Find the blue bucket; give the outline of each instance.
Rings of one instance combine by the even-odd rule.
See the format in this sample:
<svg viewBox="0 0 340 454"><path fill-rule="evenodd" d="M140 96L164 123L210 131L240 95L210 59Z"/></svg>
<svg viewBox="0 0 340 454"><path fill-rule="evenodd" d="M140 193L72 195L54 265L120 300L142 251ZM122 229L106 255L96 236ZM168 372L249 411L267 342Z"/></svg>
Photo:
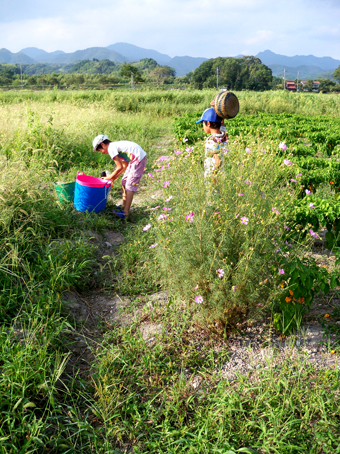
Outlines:
<svg viewBox="0 0 340 454"><path fill-rule="evenodd" d="M93 177L86 175L82 172L78 172L76 180L74 198L74 206L78 211L85 212L93 212L98 213L106 208L107 199L111 188L111 181L104 180L99 178Z"/></svg>

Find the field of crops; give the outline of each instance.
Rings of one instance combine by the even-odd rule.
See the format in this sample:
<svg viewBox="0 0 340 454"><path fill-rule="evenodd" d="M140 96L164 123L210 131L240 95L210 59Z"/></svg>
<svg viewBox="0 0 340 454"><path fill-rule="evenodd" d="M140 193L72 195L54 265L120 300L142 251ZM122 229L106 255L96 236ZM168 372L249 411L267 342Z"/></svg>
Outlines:
<svg viewBox="0 0 340 454"><path fill-rule="evenodd" d="M303 356L285 359L279 367L268 359L267 365L229 382L222 373L231 356L230 344L254 325L269 333L263 346L275 335L294 344L294 333L302 328L314 302L325 304L326 329L334 335L326 346L327 354L337 359L340 352L339 336L340 186L340 97L299 93L239 93L241 113L226 124L230 136L224 152L224 167L211 182L203 179L204 135L201 126L194 124L216 94L212 91L156 91L47 92L0 92L0 284L0 453L258 453L340 453L339 374L338 368L316 368ZM126 139L137 142L148 152L148 164L130 221L124 224L111 211L120 200L119 184L115 183L106 210L98 215L75 211L72 204L59 203L51 183L73 181L78 170L94 176L111 166L108 157L92 152L92 138L103 132L112 140ZM103 312L89 321L70 309L67 298L72 293L80 302L120 300L122 308L111 318ZM79 333L88 337L85 372L78 371L75 350ZM313 255L315 241L323 244L325 256L333 259L323 268ZM121 235L122 240L113 247L104 235ZM149 339L143 334L146 329L157 334Z"/></svg>

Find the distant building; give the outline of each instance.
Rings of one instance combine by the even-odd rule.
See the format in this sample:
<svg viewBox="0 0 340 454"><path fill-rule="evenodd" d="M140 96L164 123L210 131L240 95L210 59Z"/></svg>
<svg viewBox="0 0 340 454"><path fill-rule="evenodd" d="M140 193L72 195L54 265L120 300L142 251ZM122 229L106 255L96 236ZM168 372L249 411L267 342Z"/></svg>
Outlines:
<svg viewBox="0 0 340 454"><path fill-rule="evenodd" d="M313 85L312 90L314 92L319 92L320 88L320 82L318 81L313 81Z"/></svg>
<svg viewBox="0 0 340 454"><path fill-rule="evenodd" d="M290 91L296 91L296 85L294 81L286 81L285 86L286 89Z"/></svg>
<svg viewBox="0 0 340 454"><path fill-rule="evenodd" d="M315 92L319 92L320 88L320 82L318 81L313 81L312 87L312 91ZM307 83L307 81L306 80L302 80L298 83L300 83L303 90L304 91L308 91L306 87Z"/></svg>

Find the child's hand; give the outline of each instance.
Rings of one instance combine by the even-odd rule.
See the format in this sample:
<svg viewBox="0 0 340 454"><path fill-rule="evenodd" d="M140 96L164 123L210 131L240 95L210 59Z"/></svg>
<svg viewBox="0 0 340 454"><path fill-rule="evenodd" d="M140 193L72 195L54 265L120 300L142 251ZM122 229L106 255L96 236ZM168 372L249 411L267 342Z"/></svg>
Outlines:
<svg viewBox="0 0 340 454"><path fill-rule="evenodd" d="M108 176L100 178L103 180L110 181L111 181L111 187L113 184L113 180L109 177L111 176Z"/></svg>

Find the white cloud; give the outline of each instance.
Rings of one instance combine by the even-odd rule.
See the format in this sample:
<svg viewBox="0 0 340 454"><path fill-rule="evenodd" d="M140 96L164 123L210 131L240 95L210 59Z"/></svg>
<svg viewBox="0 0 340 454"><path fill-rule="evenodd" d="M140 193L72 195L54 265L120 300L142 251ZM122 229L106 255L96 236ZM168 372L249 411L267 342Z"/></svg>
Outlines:
<svg viewBox="0 0 340 454"><path fill-rule="evenodd" d="M246 45L263 44L268 44L269 41L273 38L274 34L272 31L268 30L261 30L254 32L256 33L251 37L245 40Z"/></svg>
<svg viewBox="0 0 340 454"><path fill-rule="evenodd" d="M83 0L75 1L59 0L57 9L53 3L42 0L12 0L11 6L3 9L0 19L0 46L16 52L25 47L39 47L51 52L58 49L70 52L88 47L105 46L118 42L126 42L172 55L186 55L208 57L236 55L241 53L253 55L268 48L275 52L287 55L304 54L331 55L335 58L340 58L339 33L340 11L337 0L326 0L322 3L310 0L237 0L175 0L170 2L163 0Z"/></svg>

